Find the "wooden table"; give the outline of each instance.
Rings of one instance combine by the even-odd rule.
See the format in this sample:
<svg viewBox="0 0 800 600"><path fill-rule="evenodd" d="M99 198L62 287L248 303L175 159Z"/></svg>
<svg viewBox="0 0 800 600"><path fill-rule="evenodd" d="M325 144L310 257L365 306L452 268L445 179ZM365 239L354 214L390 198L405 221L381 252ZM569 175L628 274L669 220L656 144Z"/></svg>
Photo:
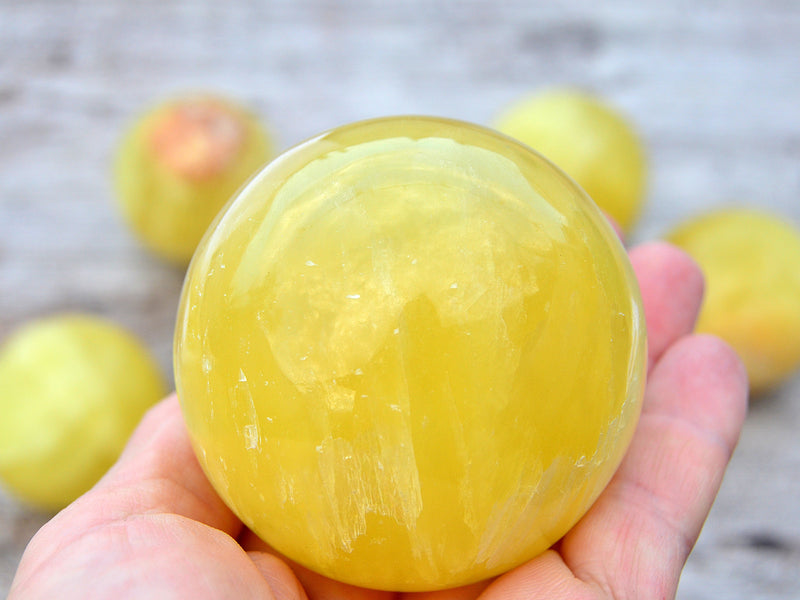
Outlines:
<svg viewBox="0 0 800 600"><path fill-rule="evenodd" d="M603 95L631 116L647 142L652 173L647 209L632 241L652 239L689 214L732 201L768 209L800 224L800 4L790 0L675 1L667 2L567 0L544 3L501 1L236 1L220 2L0 0L0 339L28 319L66 309L86 310L109 317L139 333L169 372L172 329L182 274L144 252L120 222L110 181L110 161L125 124L148 103L185 89L210 89L241 99L269 122L282 149L331 126L362 118L400 113L432 114L488 123L500 108L523 94L549 85L578 85ZM797 576L800 550L800 377L753 405L737 451L712 514L685 571L678 596L683 600L800 598ZM24 544L45 519L0 494L0 592L6 592Z"/></svg>

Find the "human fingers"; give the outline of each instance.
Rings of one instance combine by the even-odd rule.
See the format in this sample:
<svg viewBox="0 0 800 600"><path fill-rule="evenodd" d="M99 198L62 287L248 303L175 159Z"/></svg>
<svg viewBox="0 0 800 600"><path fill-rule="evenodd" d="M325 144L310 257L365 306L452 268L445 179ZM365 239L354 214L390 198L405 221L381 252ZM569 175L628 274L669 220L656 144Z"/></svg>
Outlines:
<svg viewBox="0 0 800 600"><path fill-rule="evenodd" d="M747 381L745 372L735 353L723 342L713 336L687 336L671 346L654 368L648 386L642 415L631 446L613 480L589 513L563 541L560 548L564 561L580 579L593 582L616 598L673 597L680 573L712 505L742 427L747 405Z"/></svg>
<svg viewBox="0 0 800 600"><path fill-rule="evenodd" d="M639 282L643 303L648 336L648 358L651 366L672 343L680 337L692 331L696 321L702 299L704 283L702 274L698 266L687 254L673 246L663 242L650 242L632 249L629 254L632 266Z"/></svg>
<svg viewBox="0 0 800 600"><path fill-rule="evenodd" d="M285 561L273 554L263 551L251 550L247 552L250 559L269 586L276 600L308 600L308 596L296 575Z"/></svg>
<svg viewBox="0 0 800 600"><path fill-rule="evenodd" d="M137 513L163 512L180 515L221 530L233 536L238 534L241 524L216 493L201 468L192 449L176 395L173 394L150 410L134 432L119 460L96 487L95 493L104 495L108 504L116 510Z"/></svg>
<svg viewBox="0 0 800 600"><path fill-rule="evenodd" d="M160 513L178 515L210 526L236 537L242 525L215 492L205 476L192 450L176 396L173 394L149 410L135 430L118 461L96 486L54 518L50 526L70 528L77 532L135 515Z"/></svg>
<svg viewBox="0 0 800 600"><path fill-rule="evenodd" d="M118 462L96 486L48 522L29 543L15 578L16 591L49 584L62 586L62 597L71 597L80 589L82 577L99 587L100 583L92 574L92 568L98 573L97 563L106 562L115 565L102 580L107 584L116 575L127 573L133 567L144 569L146 560L169 571L171 562L162 560L165 555L174 554L183 555L179 548L196 552L205 560L203 549L215 548L217 562L224 553L235 557L237 548L234 538L241 525L212 490L192 452L175 396L158 404L148 412L134 433ZM67 581L72 587L70 596L63 586ZM181 570L175 569L169 572L179 577ZM192 560L193 567L197 570L198 561ZM137 552L141 555L130 561ZM239 547L241 558L246 558Z"/></svg>

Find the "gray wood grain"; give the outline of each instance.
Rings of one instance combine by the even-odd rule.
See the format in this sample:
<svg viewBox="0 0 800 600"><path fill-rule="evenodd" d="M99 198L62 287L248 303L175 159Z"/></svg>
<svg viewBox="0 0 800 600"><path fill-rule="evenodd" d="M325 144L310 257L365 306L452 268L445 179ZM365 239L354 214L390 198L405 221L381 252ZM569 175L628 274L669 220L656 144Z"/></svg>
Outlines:
<svg viewBox="0 0 800 600"><path fill-rule="evenodd" d="M400 113L432 114L486 123L507 103L544 86L570 84L598 92L625 111L639 128L648 146L651 172L648 206L632 241L652 239L686 216L731 201L769 209L800 224L800 4L791 0L676 1L660 2L565 0L545 3L502 1L236 1L218 2L0 0L0 339L30 318L66 309L89 310L109 317L139 333L170 372L171 337L182 274L144 252L124 227L114 204L109 165L123 129L141 108L172 93L189 89L209 89L229 94L248 104L269 123L282 149L327 128L361 118ZM800 381L798 377L775 394L754 404L716 505L684 573L678 596L683 600L800 598L796 574L800 553ZM44 519L0 494L0 592L6 592L24 545Z"/></svg>

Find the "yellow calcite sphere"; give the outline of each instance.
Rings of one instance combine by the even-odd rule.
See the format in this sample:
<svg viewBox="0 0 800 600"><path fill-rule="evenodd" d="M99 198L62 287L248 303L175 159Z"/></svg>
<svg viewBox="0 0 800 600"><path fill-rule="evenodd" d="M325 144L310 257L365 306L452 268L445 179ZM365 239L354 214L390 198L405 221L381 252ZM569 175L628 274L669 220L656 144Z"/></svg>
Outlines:
<svg viewBox="0 0 800 600"><path fill-rule="evenodd" d="M767 212L746 208L725 208L689 219L670 232L668 239L691 255L703 270L706 281L706 294L697 325L698 331L715 334L725 340L736 350L746 367L753 394L758 394L774 388L800 369L800 230L790 222Z"/></svg>
<svg viewBox="0 0 800 600"><path fill-rule="evenodd" d="M628 445L640 410L645 366L645 333L638 289L623 247L598 209L566 175L527 147L488 129L444 119L400 117L358 123L328 132L297 147L270 164L231 202L199 248L187 273L176 329L175 368L182 408L199 460L219 493L246 525L282 554L329 577L365 587L394 590L428 590L462 585L506 571L551 546L583 515L610 479Z"/></svg>

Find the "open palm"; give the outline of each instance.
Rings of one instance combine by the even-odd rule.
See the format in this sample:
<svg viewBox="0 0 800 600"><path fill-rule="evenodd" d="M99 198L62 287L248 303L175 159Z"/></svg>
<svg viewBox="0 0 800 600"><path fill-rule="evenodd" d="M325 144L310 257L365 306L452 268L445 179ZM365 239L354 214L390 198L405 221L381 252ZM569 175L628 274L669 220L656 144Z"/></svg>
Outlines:
<svg viewBox="0 0 800 600"><path fill-rule="evenodd" d="M11 589L10 600L41 598L167 598L346 599L483 600L673 598L681 571L706 518L739 435L746 410L747 384L744 371L733 352L715 337L691 335L702 296L702 277L694 264L679 251L658 242L636 248L630 253L643 295L648 330L650 368L642 415L634 439L616 476L584 518L549 551L494 580L452 590L427 593L393 593L361 589L332 581L282 559L244 528L214 492L194 457L174 395L150 411L138 428L120 460L97 486L47 523L27 547Z"/></svg>

